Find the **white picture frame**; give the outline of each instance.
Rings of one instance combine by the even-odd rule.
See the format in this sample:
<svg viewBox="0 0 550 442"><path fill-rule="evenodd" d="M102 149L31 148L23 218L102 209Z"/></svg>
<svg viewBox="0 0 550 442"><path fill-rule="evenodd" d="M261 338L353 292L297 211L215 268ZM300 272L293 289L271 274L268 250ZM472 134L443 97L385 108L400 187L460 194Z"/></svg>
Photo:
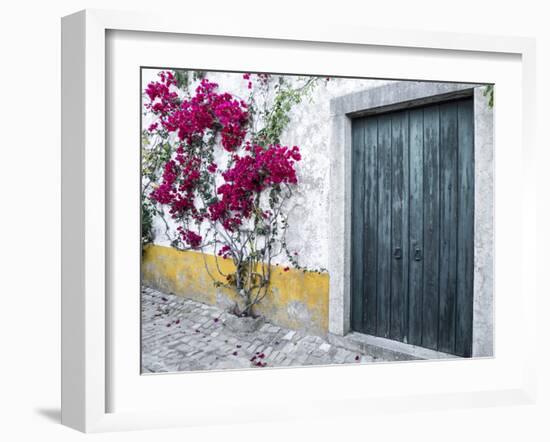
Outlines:
<svg viewBox="0 0 550 442"><path fill-rule="evenodd" d="M241 27L234 23L186 21L166 15L87 10L63 18L62 25L62 372L62 424L86 432L208 424L215 422L244 422L353 413L368 414L380 408L392 411L422 407L447 408L533 402L535 390L534 344L536 308L535 265L535 208L536 182L534 161L535 51L534 39L409 31L394 31L336 26L318 29L312 25L296 27L279 25L273 30L253 24ZM452 392L437 384L424 394L397 391L373 395L359 390L353 394L339 393L337 388L327 389L327 393L303 397L304 391L288 392L288 405L276 400L257 408L245 398L234 399L231 408L222 399L208 416L198 397L200 390L190 393L189 401L197 405L195 413L183 405L177 408L173 406L113 410L109 403L109 392L114 388L110 374L113 357L108 337L110 324L116 320L107 296L110 230L107 225L109 202L106 119L111 117L107 111L106 98L108 92L106 36L111 31L122 32L158 33L165 36L212 36L270 42L274 45L307 42L312 45L330 44L342 50L351 47L375 47L379 52L385 49L422 50L443 54L451 52L472 54L481 60L486 53L518 57L521 68L520 121L520 146L517 152L521 161L520 212L517 219L520 228L518 245L520 274L515 281L520 291L522 358L514 367L510 382L485 389L480 385ZM192 373L191 384L203 385L214 382L217 388L225 388L235 380L277 385L276 381L302 383L312 392L315 384L306 384L319 369L327 379L334 379L335 370L344 370L352 378L365 373L379 373L383 370L412 375L428 370L431 377L447 368L468 371L470 378L493 369L494 361L486 360L471 366L472 361L432 363L408 363L405 369L390 365L279 370L262 372ZM166 388L173 388L166 374L154 400L161 398ZM496 315L497 327L506 328L506 320ZM496 253L497 266L502 252L497 240ZM139 376L139 366L132 375Z"/></svg>

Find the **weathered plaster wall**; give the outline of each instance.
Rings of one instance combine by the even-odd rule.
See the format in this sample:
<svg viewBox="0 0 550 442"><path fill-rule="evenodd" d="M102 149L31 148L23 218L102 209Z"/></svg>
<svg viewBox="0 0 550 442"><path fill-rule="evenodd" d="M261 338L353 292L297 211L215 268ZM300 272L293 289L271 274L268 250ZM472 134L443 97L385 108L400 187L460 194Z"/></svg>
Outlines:
<svg viewBox="0 0 550 442"><path fill-rule="evenodd" d="M475 213L474 236L474 294L473 317L473 335L472 352L474 357L493 356L494 340L494 296L493 292L494 280L494 221L493 217L494 209L494 172L493 109L488 106L488 98L483 95L483 88L476 88L474 92L475 164Z"/></svg>
<svg viewBox="0 0 550 442"><path fill-rule="evenodd" d="M285 271L283 266L274 265L272 268L271 291L255 308L255 313L262 315L269 321L280 326L319 335L325 335L328 330L328 297L329 279L327 273L305 272L292 269ZM211 305L217 305L225 309L230 308L236 302L236 293L230 289L216 288L206 269L206 264L212 276L222 283L224 278L217 270L214 256L192 251L179 251L173 248L156 245L152 245L145 248L142 260L142 279L144 283L160 290L189 298ZM226 274L235 270L231 261L219 258L219 265L222 272Z"/></svg>
<svg viewBox="0 0 550 442"><path fill-rule="evenodd" d="M329 210L330 130L330 100L335 97L376 87L393 81L331 78L327 83L320 81L310 98L295 106L290 115L291 123L282 136L282 144L292 146L297 145L301 148L302 160L296 165L299 183L293 199L288 206L290 227L287 236L287 242L290 250L297 251L300 265L313 269L329 268ZM227 91L241 98L248 96L247 82L243 80L242 74L234 73L208 72L207 77L210 81L218 83L220 91ZM159 218L154 221L155 243L168 246L171 242L164 236L165 226ZM157 80L158 69L145 69L142 74L143 88L151 81ZM281 264L289 264L282 254L273 261ZM149 121L144 122L144 128Z"/></svg>

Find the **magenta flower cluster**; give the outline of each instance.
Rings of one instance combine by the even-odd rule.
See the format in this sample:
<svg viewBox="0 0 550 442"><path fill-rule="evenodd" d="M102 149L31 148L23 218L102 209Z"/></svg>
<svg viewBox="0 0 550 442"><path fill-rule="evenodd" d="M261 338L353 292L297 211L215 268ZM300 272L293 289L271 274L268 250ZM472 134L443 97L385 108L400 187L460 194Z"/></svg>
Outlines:
<svg viewBox="0 0 550 442"><path fill-rule="evenodd" d="M151 194L152 199L168 207L172 217L187 227L179 226L178 231L183 242L193 248L199 248L203 241L201 235L188 227L191 220L198 226L204 221L221 224L228 232L233 232L254 216L268 218L273 215L269 210L259 212L258 201L259 194L274 187L297 184L295 162L301 160L299 148L276 145L261 146L245 141L249 116L246 103L227 93L217 93L218 85L203 79L190 99L180 100L172 87L176 84L172 72L161 72L159 82L150 82L145 91L150 100L145 106L158 117L158 122L149 127L151 131L162 129L170 133L176 133L180 141L173 157L165 164L161 183ZM223 170L212 160L214 152L205 150L210 145L204 142L204 136L208 133L215 135L219 133L222 147L232 155L227 169ZM199 195L206 185L212 187L210 191L214 197L198 206ZM217 253L225 258L230 255L230 247L224 246ZM211 178L213 174L221 177L223 182L217 186ZM245 73L245 80L249 80Z"/></svg>
<svg viewBox="0 0 550 442"><path fill-rule="evenodd" d="M151 193L151 197L161 204L169 205L171 214L173 218L184 218L189 214L199 219L200 215L195 206L195 192L197 184L200 178L201 159L198 157L191 156L180 146L177 150L175 158L170 160L165 164L162 183Z"/></svg>
<svg viewBox="0 0 550 442"><path fill-rule="evenodd" d="M242 143L246 133L246 126L248 122L248 112L246 102L238 100L228 93L218 94L216 90L218 85L203 79L197 88L193 97L187 100L179 100L176 92L171 91L170 86L175 85L174 75L170 72L162 72L160 76L161 82L151 82L146 89L146 93L150 101L144 106L159 117L160 126L168 132L175 132L180 140L190 144L202 140L207 131L210 131L214 128L220 128L222 146L228 151L232 151ZM149 128L150 132L158 129L158 124L153 123Z"/></svg>
<svg viewBox="0 0 550 442"><path fill-rule="evenodd" d="M285 146L275 145L270 145L266 148L255 144L244 156L234 155L234 165L222 173L225 183L216 189L221 198L209 207L209 213L211 221L221 221L225 229L233 231L241 225L244 220L250 218L254 208L255 196L271 186L285 184L296 184L297 180L294 162L301 160L299 149L296 145L291 149ZM264 217L268 215L267 211L262 213Z"/></svg>
<svg viewBox="0 0 550 442"><path fill-rule="evenodd" d="M149 83L145 91L145 92L149 99L149 103L145 103L145 107L155 114L158 115L166 115L178 108L178 94L170 89L171 86L176 84L175 78L172 72L163 72L159 72L160 82L153 82ZM149 128L149 130L156 130L158 126L158 123L153 123Z"/></svg>
<svg viewBox="0 0 550 442"><path fill-rule="evenodd" d="M265 86L269 81L271 77L271 75L266 73L259 73L255 75L257 79L259 83L259 84ZM247 81L247 85L248 89L252 89L253 86L252 77L251 73L244 73L243 75L243 79Z"/></svg>

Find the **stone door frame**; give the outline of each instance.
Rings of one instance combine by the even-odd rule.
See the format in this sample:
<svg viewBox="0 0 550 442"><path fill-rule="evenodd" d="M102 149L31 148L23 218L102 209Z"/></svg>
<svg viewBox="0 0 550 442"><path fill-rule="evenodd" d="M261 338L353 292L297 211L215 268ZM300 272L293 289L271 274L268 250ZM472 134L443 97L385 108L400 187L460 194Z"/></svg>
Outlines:
<svg viewBox="0 0 550 442"><path fill-rule="evenodd" d="M472 357L493 356L494 328L493 282L494 232L494 182L493 109L488 106L487 99L484 95L485 86L472 84L400 81L332 99L330 105L330 155L329 246L329 269L330 281L329 304L329 333L344 337L350 330L351 278L351 253L352 119L364 116L444 101L455 98L472 96L474 101L474 179L475 185L474 206L474 272Z"/></svg>

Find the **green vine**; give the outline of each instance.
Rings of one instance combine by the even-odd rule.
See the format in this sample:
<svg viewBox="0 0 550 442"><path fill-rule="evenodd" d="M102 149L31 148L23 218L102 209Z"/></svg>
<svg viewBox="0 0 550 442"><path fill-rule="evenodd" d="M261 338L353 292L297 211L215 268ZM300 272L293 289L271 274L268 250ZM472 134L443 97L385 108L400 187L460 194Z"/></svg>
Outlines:
<svg viewBox="0 0 550 442"><path fill-rule="evenodd" d="M195 70L195 71L176 69L178 70L173 70L174 75L176 82L178 88L184 91L188 94L190 84L195 81L200 80L206 76L206 71Z"/></svg>
<svg viewBox="0 0 550 442"><path fill-rule="evenodd" d="M494 106L494 85L487 85L484 90L483 95L486 97L488 97L488 104L490 108L493 108Z"/></svg>
<svg viewBox="0 0 550 442"><path fill-rule="evenodd" d="M275 85L276 93L271 108L264 110L263 115L265 125L256 135L256 141L260 144L279 144L281 141L281 136L283 132L287 127L290 121L289 114L294 106L300 103L304 97L310 96L319 79L318 77L310 77L302 86L294 87L289 82L284 80L284 77L280 77L281 80Z"/></svg>
<svg viewBox="0 0 550 442"><path fill-rule="evenodd" d="M153 232L153 219L156 212L155 207L151 203L148 198L142 195L141 202L141 232L142 250L145 245L152 243L154 239Z"/></svg>

